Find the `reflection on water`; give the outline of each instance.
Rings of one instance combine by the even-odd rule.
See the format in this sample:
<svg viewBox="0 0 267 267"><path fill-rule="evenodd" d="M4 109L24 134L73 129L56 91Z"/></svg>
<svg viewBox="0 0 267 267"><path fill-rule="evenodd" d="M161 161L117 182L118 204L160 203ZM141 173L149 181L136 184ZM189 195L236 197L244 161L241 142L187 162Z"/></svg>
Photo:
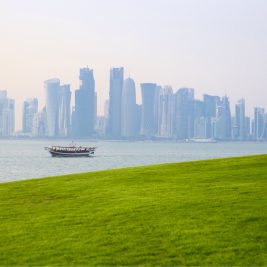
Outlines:
<svg viewBox="0 0 267 267"><path fill-rule="evenodd" d="M4 140L0 140L0 182L10 181L49 176L109 169L169 162L176 162L196 160L244 155L263 154L267 154L267 143L223 143L207 144L185 143L161 142L108 142L100 141L96 142L88 141L75 142L79 145L92 146L98 146L94 158L52 158L48 152L44 150L44 147L54 144L61 145L67 144L70 142L62 141L44 141Z"/></svg>

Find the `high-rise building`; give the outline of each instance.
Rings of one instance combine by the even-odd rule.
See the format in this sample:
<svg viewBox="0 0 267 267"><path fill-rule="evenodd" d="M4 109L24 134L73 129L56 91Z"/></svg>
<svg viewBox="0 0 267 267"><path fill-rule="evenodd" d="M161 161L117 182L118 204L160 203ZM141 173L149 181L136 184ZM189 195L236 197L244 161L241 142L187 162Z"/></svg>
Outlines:
<svg viewBox="0 0 267 267"><path fill-rule="evenodd" d="M236 117L232 117L231 121L232 125L232 139L234 140L238 140L238 130Z"/></svg>
<svg viewBox="0 0 267 267"><path fill-rule="evenodd" d="M139 137L141 132L141 128L142 112L142 105L138 105L137 103L136 108L136 124L137 130L136 130L138 135Z"/></svg>
<svg viewBox="0 0 267 267"><path fill-rule="evenodd" d="M218 100L217 107L216 118L212 118L212 137L216 139L223 140L230 140L232 137L232 121L229 100L227 96L224 96L219 102Z"/></svg>
<svg viewBox="0 0 267 267"><path fill-rule="evenodd" d="M184 140L190 138L192 138L194 134L194 89L188 88L181 88L176 92L175 97L175 102L174 123L174 129L176 138L180 140Z"/></svg>
<svg viewBox="0 0 267 267"><path fill-rule="evenodd" d="M32 134L33 128L33 122L34 116L38 111L38 99L36 98L32 98L34 99L28 99L24 101L23 106L23 112L22 129L23 133L28 134Z"/></svg>
<svg viewBox="0 0 267 267"><path fill-rule="evenodd" d="M136 98L136 94L135 83L133 79L129 78L124 81L122 93L122 97L121 118L121 133L122 137L127 138L135 137L138 135L137 122L137 113Z"/></svg>
<svg viewBox="0 0 267 267"><path fill-rule="evenodd" d="M59 110L59 106L60 86L60 80L58 79L50 79L45 81L46 99L46 104L47 124L47 128L48 132L47 133L49 137L53 137L58 135L58 131L59 127L58 126Z"/></svg>
<svg viewBox="0 0 267 267"><path fill-rule="evenodd" d="M106 100L104 104L104 116L107 120L109 116L109 100Z"/></svg>
<svg viewBox="0 0 267 267"><path fill-rule="evenodd" d="M4 111L6 108L7 92L8 91L2 90L0 92L0 136L3 136L4 128Z"/></svg>
<svg viewBox="0 0 267 267"><path fill-rule="evenodd" d="M173 91L171 87L170 86L166 86L162 88L161 87L159 91L158 108L157 106L158 112L158 127L157 136L165 138L171 138L173 134L173 114L174 110L173 95Z"/></svg>
<svg viewBox="0 0 267 267"><path fill-rule="evenodd" d="M74 124L73 131L73 135L77 137L88 137L94 134L94 127L96 119L96 103L95 82L93 72L93 70L88 68L81 68L80 71L80 76L79 76L81 83L80 87L75 93L75 110L73 116Z"/></svg>
<svg viewBox="0 0 267 267"><path fill-rule="evenodd" d="M247 139L246 130L246 124L245 107L245 101L246 100L242 99L241 100L240 99L236 105L235 110L236 113L235 116L236 138L241 141L245 141Z"/></svg>
<svg viewBox="0 0 267 267"><path fill-rule="evenodd" d="M204 102L199 100L194 100L193 104L194 114L194 118L206 117L205 116L205 109Z"/></svg>
<svg viewBox="0 0 267 267"><path fill-rule="evenodd" d="M98 137L104 137L106 133L106 124L107 120L106 120L105 116L98 116L96 120L95 126L95 130Z"/></svg>
<svg viewBox="0 0 267 267"><path fill-rule="evenodd" d="M246 136L247 137L246 140L252 139L251 138L251 121L250 117L246 117L245 120L246 124L245 122L246 128L245 126Z"/></svg>
<svg viewBox="0 0 267 267"><path fill-rule="evenodd" d="M141 85L142 97L142 107L141 128L141 135L142 135L148 138L154 137L157 131L157 119L158 91L159 87L156 84L152 83L142 83Z"/></svg>
<svg viewBox="0 0 267 267"><path fill-rule="evenodd" d="M109 112L107 129L107 133L110 138L120 138L121 136L121 118L122 116L121 111L122 97L122 93L124 77L124 70L121 66L120 68L112 68L110 71L110 80L109 101Z"/></svg>
<svg viewBox="0 0 267 267"><path fill-rule="evenodd" d="M68 136L70 134L71 120L70 116L71 116L70 108L71 96L70 85L62 85L61 87L60 85L59 100L59 111L58 116L59 114L58 123L59 121L58 129L59 127L58 132L59 136L64 137Z"/></svg>
<svg viewBox="0 0 267 267"><path fill-rule="evenodd" d="M0 136L6 137L14 135L15 127L15 101L12 99L7 98L7 91L0 91Z"/></svg>
<svg viewBox="0 0 267 267"><path fill-rule="evenodd" d="M207 138L207 118L203 116L201 117L196 117L194 120L194 138L204 139Z"/></svg>
<svg viewBox="0 0 267 267"><path fill-rule="evenodd" d="M43 137L47 136L47 118L46 109L44 108L39 112L34 114L33 122L33 126L32 135L35 137Z"/></svg>
<svg viewBox="0 0 267 267"><path fill-rule="evenodd" d="M95 92L94 108L94 118L93 116L94 124L94 128L96 123L97 117L97 92Z"/></svg>
<svg viewBox="0 0 267 267"><path fill-rule="evenodd" d="M262 141L265 138L266 134L266 119L265 112L264 108L256 107L254 110L254 115L253 132L253 139L258 141Z"/></svg>
<svg viewBox="0 0 267 267"><path fill-rule="evenodd" d="M205 116L205 109L204 102L199 100L194 100L194 138L198 138L203 139L208 138L207 128L208 120Z"/></svg>
<svg viewBox="0 0 267 267"><path fill-rule="evenodd" d="M211 138L212 136L212 118L215 118L216 116L217 105L219 101L219 97L217 96L213 96L205 94L204 94L203 98L204 106L204 117L205 117L207 121L206 138Z"/></svg>

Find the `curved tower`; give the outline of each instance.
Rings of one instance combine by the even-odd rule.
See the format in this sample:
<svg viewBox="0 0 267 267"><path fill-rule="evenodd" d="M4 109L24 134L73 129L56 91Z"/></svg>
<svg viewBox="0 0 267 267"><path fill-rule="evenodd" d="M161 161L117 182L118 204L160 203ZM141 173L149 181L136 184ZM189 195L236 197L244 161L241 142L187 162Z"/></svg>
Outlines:
<svg viewBox="0 0 267 267"><path fill-rule="evenodd" d="M124 70L121 66L120 68L112 68L110 71L110 81L109 102L109 110L108 125L107 132L109 137L111 138L115 138L116 139L121 137L121 105L122 91L124 75Z"/></svg>
<svg viewBox="0 0 267 267"><path fill-rule="evenodd" d="M77 137L88 137L94 134L94 128L96 112L96 104L95 83L93 70L86 67L80 69L80 76L79 76L81 84L79 89L75 93L75 101L74 124L74 129L73 134Z"/></svg>
<svg viewBox="0 0 267 267"><path fill-rule="evenodd" d="M123 85L122 96L122 108L121 115L122 113L121 120L121 125L122 123L121 131L122 137L133 137L137 135L136 118L136 94L135 83L133 79L129 78L124 81Z"/></svg>

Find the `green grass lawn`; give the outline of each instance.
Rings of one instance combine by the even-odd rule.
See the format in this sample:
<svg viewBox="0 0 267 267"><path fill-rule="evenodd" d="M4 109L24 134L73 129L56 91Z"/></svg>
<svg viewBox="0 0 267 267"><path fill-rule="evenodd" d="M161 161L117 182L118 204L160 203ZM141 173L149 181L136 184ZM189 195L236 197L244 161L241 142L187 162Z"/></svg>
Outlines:
<svg viewBox="0 0 267 267"><path fill-rule="evenodd" d="M258 156L160 165L105 171L0 184L0 266L45 265L132 265L166 266L181 265L212 265L267 266L267 155Z"/></svg>

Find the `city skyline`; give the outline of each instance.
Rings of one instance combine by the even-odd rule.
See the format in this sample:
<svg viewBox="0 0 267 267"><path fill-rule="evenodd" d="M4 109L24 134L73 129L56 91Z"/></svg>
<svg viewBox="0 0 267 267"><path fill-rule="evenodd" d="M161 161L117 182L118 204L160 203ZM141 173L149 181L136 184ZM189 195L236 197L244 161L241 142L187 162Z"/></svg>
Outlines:
<svg viewBox="0 0 267 267"><path fill-rule="evenodd" d="M170 86L164 86L154 83L141 83L142 100L141 105L136 102L136 84L133 78L124 78L124 67L111 67L110 72L110 84L109 97L105 103L105 116L97 116L97 92L95 88L94 70L87 67L79 70L80 88L75 91L74 98L75 105L71 108L71 95L70 84L62 84L59 78L45 80L44 85L46 100L45 106L39 108L39 102L37 98L26 98L23 103L22 122L22 131L15 131L14 113L15 109L15 100L8 97L8 91L0 91L0 137L44 137L101 138L117 140L122 139L165 139L186 141L196 139L230 141L262 141L267 140L267 115L265 107L254 106L253 116L248 116L246 109L246 102L244 98L240 98L234 105L234 109L231 109L230 98L226 96L204 94L201 99L195 97L196 89L186 87L174 89Z"/></svg>
<svg viewBox="0 0 267 267"><path fill-rule="evenodd" d="M43 86L42 91L43 91L44 99L39 99L36 95L26 96L20 96L19 101L10 94L10 90L0 88L0 91L7 91L10 98L14 99L16 105L15 114L15 131L19 131L23 129L23 123L22 112L24 108L24 102L28 99L38 99L38 106L40 110L46 107L46 100L45 87L46 81L56 81L62 83L60 78L50 78L42 82ZM142 103L142 84L147 84L143 82L137 83L133 76L129 74L128 76L124 74L123 81L129 79L133 79L135 86L136 100L136 104L141 105ZM99 101L97 96L98 92L95 86L95 79L94 81L94 87L96 106L96 116L104 116L105 110L105 102L109 99L109 95L108 97L102 101ZM223 94L221 95L215 92L215 93L211 95L225 97L226 95L230 100L230 107L232 111L234 111L238 102L243 99L246 99L242 96L236 97L234 101L231 95ZM75 93L81 89L74 89L66 80L66 84L60 85L61 86L67 86L70 93L70 109L73 109L75 106ZM257 105L253 106L250 101L246 101L246 115L252 118L254 115L254 111L255 107L267 109L267 105ZM196 100L201 100L204 95L210 95L209 90L203 92L197 88L194 88L194 96ZM171 87L175 92L182 88L192 88L189 86L184 86L176 88L171 85L167 83L163 85L159 85L165 88ZM109 74L112 69L116 69L116 67L110 67ZM123 72L125 72L125 67L118 67L123 69ZM81 68L81 69L85 69L89 66ZM94 73L94 69L90 69L93 73ZM81 82L77 77L75 78ZM157 82L153 84L158 85ZM264 103L266 102L263 97ZM108 92L111 89L107 89Z"/></svg>
<svg viewBox="0 0 267 267"><path fill-rule="evenodd" d="M17 1L0 1L1 50L0 55L0 90L7 90L10 97L16 99L16 130L22 127L18 116L23 108L23 102L26 97L38 98L40 107L44 107L45 99L43 81L49 78L60 77L62 84L70 84L72 93L80 87L76 71L82 66L90 66L94 71L96 83L95 88L98 93L99 114L104 114L104 103L109 94L109 66L125 66L125 78L129 76L135 80L137 92L137 102L141 103L140 83L153 82L163 85L170 85L174 88L191 87L196 89L196 97L200 98L205 92L211 95L230 95L232 104L244 97L247 101L247 113L252 116L254 106L266 106L262 95L267 87L265 71L267 67L267 2L262 0L251 1L247 0L202 1L156 0L137 1L123 0L106 1L102 0L79 1L39 1L27 0Z"/></svg>

